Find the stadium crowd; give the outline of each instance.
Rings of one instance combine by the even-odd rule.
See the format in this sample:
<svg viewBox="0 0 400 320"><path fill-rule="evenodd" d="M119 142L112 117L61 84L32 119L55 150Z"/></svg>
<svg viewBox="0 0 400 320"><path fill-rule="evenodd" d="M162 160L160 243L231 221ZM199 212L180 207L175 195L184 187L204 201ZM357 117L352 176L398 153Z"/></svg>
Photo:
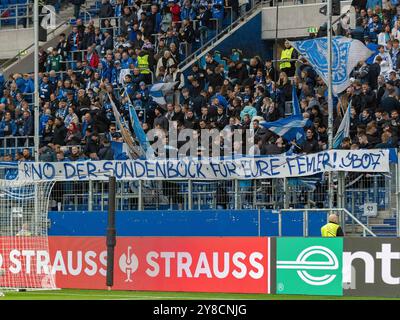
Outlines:
<svg viewBox="0 0 400 320"><path fill-rule="evenodd" d="M40 159L46 161L59 161L91 159L113 159L122 156L115 153L111 143L124 141L115 122L110 97L123 117L129 123L129 103L134 105L145 132L155 128L167 130L173 120L179 130L186 128L198 130L216 128L220 130L252 129L254 133L255 154L278 154L289 151L300 153L313 153L327 148L327 87L305 59L297 56L287 40L280 59L297 59L275 63L271 60L263 60L260 56L244 57L238 49L227 57L212 51L191 66L185 75L180 72L179 65L200 43L202 37L215 29L219 29L228 12L236 18L248 10L247 2L231 0L181 1L166 0L148 5L148 11L142 10L138 3L103 0L100 9L101 27L95 27L92 20L86 25L79 18L69 34L61 34L57 46L40 51L40 130L41 140ZM335 133L350 102L351 110L350 136L342 141L341 148L348 149L397 147L400 123L400 82L398 75L400 64L400 18L400 7L391 0L390 7L384 9L378 4L368 1L357 8L357 28L350 32L342 30L343 34L361 39L375 53L366 61L361 61L352 73L352 85L334 101ZM7 147L22 146L26 138L33 135L33 74L12 74L8 79L0 78L0 137L7 142ZM275 121L291 114L292 85L296 86L303 116L311 120L312 125L305 127L305 141L288 141L260 125L261 121ZM158 105L148 89L154 82L176 82L174 89L179 101L168 96L166 105ZM5 155L5 160L33 160L28 147L21 153ZM221 22L213 25L212 19ZM23 137L16 141L13 137Z"/></svg>

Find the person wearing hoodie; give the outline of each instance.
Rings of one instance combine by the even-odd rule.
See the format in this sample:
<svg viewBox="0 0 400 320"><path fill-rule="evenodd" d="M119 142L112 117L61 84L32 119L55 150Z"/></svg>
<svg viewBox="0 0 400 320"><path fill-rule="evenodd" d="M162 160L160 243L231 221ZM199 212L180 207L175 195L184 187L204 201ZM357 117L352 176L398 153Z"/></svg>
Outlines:
<svg viewBox="0 0 400 320"><path fill-rule="evenodd" d="M250 100L249 102L243 109L240 113L240 117L242 121L243 121L246 114L249 115L250 119L257 115L257 111L255 107L252 105Z"/></svg>

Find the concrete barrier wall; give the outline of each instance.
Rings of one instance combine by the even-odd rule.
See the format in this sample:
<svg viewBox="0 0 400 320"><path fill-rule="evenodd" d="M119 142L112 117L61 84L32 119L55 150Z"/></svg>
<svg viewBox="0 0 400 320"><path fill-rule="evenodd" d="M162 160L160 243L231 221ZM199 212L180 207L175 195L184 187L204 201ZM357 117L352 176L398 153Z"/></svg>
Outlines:
<svg viewBox="0 0 400 320"><path fill-rule="evenodd" d="M0 47L0 59L7 59L15 55L19 52L27 47L32 44L34 36L33 28L28 28L24 29L1 29L0 34L0 43L2 44Z"/></svg>
<svg viewBox="0 0 400 320"><path fill-rule="evenodd" d="M0 31L0 43L6 43L7 45L0 46L0 58L10 58L14 56L19 52L23 50L33 43L34 34L33 33L33 29L23 29L22 33L25 33L25 35L20 35L21 31L12 30L16 35L10 34L3 35L4 31ZM3 73L6 78L11 74L16 73L29 73L33 72L34 66L33 56L34 58L33 47L32 47L27 54L17 61L10 66L5 69ZM54 34L48 35L49 42L39 44L45 49L56 46L58 42L58 35L62 33L68 34L71 30L70 26L65 25L64 27L60 27Z"/></svg>
<svg viewBox="0 0 400 320"><path fill-rule="evenodd" d="M309 35L307 29L310 27L318 27L328 20L325 16L319 13L319 9L327 3L316 3L312 4L298 5L274 7L266 7L262 9L262 29L261 36L263 40L268 40L276 38L276 21L278 20L278 33L277 38L290 38L305 37ZM350 1L342 1L341 6L349 5ZM278 19L277 18L277 9L278 11Z"/></svg>

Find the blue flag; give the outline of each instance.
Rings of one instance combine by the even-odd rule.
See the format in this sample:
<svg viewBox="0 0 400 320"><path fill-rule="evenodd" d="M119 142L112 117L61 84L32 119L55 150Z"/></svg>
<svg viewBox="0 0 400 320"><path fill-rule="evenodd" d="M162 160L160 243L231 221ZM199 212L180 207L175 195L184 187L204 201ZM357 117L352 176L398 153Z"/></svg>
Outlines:
<svg viewBox="0 0 400 320"><path fill-rule="evenodd" d="M293 85L292 88L292 97L293 111L293 115L297 116L298 115L302 115L301 111L300 106L297 95L296 86Z"/></svg>
<svg viewBox="0 0 400 320"><path fill-rule="evenodd" d="M281 119L271 122L263 122L259 123L264 127L267 128L271 131L289 141L295 140L299 143L303 142L305 137L304 128L306 126L311 126L311 121L308 119L304 119L301 111L295 87L293 85L292 91L292 95L293 115L286 118Z"/></svg>
<svg viewBox="0 0 400 320"><path fill-rule="evenodd" d="M139 142L140 146L143 149L144 153L144 157L142 154L141 158L147 158L147 153L151 151L150 155L154 155L148 139L141 125L135 109L128 94L126 90L125 89L124 94L128 97L129 103L129 113L132 126L132 127Z"/></svg>
<svg viewBox="0 0 400 320"><path fill-rule="evenodd" d="M166 104L165 97L164 99L165 94L172 91L175 86L177 82L169 82L165 83L163 82L159 82L161 83L156 83L152 85L149 91L149 94L153 101L160 105L164 105Z"/></svg>
<svg viewBox="0 0 400 320"><path fill-rule="evenodd" d="M350 74L359 61L368 59L373 52L364 45L361 41L340 36L332 37L332 90L336 95L346 89L350 84ZM327 37L322 38L318 38L302 41L298 41L290 42L295 49L303 56L304 56L321 78L327 83L328 74L327 51Z"/></svg>
<svg viewBox="0 0 400 320"><path fill-rule="evenodd" d="M141 147L142 147L146 155L150 149L151 149L149 141L141 125L136 112L132 104L129 104L129 112L132 125L133 129Z"/></svg>
<svg viewBox="0 0 400 320"><path fill-rule="evenodd" d="M349 137L350 123L350 119L351 101L350 101L347 109L341 123L335 136L333 142L333 148L336 149L340 148L340 146L342 142L345 137Z"/></svg>

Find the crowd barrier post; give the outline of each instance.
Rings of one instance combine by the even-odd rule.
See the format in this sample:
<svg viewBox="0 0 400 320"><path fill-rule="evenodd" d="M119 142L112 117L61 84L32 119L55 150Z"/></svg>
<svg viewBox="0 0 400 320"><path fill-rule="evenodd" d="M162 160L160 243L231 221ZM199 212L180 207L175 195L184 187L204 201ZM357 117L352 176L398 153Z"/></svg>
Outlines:
<svg viewBox="0 0 400 320"><path fill-rule="evenodd" d="M238 210L239 208L239 182L236 178L234 181L234 206L235 210Z"/></svg>
<svg viewBox="0 0 400 320"><path fill-rule="evenodd" d="M88 197L89 195L88 202L88 211L93 211L93 182L94 181L90 180L88 182Z"/></svg>
<svg viewBox="0 0 400 320"><path fill-rule="evenodd" d="M192 181L190 178L188 181L188 210L192 210L193 208L193 197L192 199L193 194L192 190L193 184L192 186Z"/></svg>
<svg viewBox="0 0 400 320"><path fill-rule="evenodd" d="M284 188L283 200L284 204L284 209L288 209L289 207L289 203L290 199L289 196L288 183L287 178L283 178Z"/></svg>
<svg viewBox="0 0 400 320"><path fill-rule="evenodd" d="M141 211L144 209L143 206L143 197L142 192L143 180L139 179L138 182L138 210Z"/></svg>
<svg viewBox="0 0 400 320"><path fill-rule="evenodd" d="M278 212L278 236L281 237L282 235L282 212L280 209Z"/></svg>
<svg viewBox="0 0 400 320"><path fill-rule="evenodd" d="M303 214L303 235L304 237L308 237L308 215L309 213L308 209L304 209Z"/></svg>
<svg viewBox="0 0 400 320"><path fill-rule="evenodd" d="M344 208L345 206L344 196L345 184L345 177L344 172L338 172L338 180L337 199L337 207L340 208Z"/></svg>

